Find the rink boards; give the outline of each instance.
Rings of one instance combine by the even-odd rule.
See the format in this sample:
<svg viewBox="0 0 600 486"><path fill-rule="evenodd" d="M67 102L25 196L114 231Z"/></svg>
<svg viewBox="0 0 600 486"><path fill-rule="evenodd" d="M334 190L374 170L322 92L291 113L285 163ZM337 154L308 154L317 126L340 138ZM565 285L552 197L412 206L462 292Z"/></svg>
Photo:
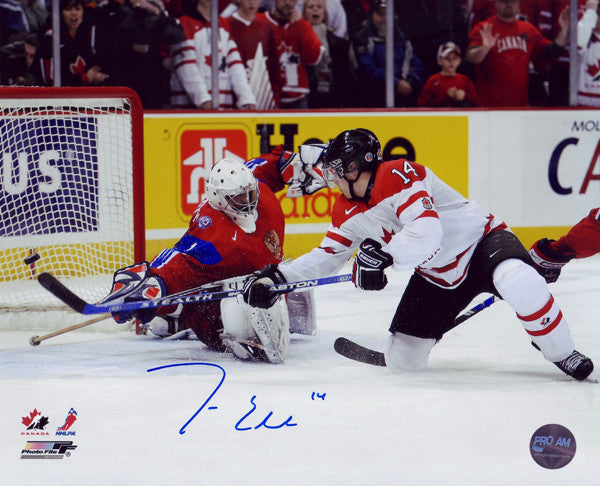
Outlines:
<svg viewBox="0 0 600 486"><path fill-rule="evenodd" d="M365 127L374 131L381 140L384 159L404 157L429 167L445 181L466 196L477 201L508 223L527 246L541 236L557 236L600 203L599 124L598 112L590 110L521 110L487 111L474 109L469 111L430 110L426 111L303 112L250 114L239 112L209 114L196 112L147 113L144 118L145 150L146 238L149 257L181 236L203 190L204 180L214 162L222 157L252 158L278 144L294 151L300 144L328 140L347 128ZM286 256L294 257L318 245L327 227L336 193L325 190L311 196L291 201L280 194L286 219Z"/></svg>

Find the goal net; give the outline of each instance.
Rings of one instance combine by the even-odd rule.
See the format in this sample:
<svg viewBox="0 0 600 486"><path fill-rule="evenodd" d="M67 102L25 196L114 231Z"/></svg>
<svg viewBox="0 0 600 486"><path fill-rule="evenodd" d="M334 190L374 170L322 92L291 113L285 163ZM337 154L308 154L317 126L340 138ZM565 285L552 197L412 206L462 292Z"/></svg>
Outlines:
<svg viewBox="0 0 600 486"><path fill-rule="evenodd" d="M0 88L0 315L5 312L61 309L65 306L36 282L39 272L49 271L88 301L95 302L107 294L114 270L144 259L143 141L142 108L136 93L126 88L12 88Z"/></svg>

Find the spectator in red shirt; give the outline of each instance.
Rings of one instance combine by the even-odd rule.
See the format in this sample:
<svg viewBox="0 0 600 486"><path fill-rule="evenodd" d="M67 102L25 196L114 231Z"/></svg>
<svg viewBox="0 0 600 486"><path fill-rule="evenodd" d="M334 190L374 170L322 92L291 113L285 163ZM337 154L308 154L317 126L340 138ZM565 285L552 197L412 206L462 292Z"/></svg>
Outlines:
<svg viewBox="0 0 600 486"><path fill-rule="evenodd" d="M418 98L418 105L425 107L470 107L479 105L479 98L470 77L456 72L461 63L461 51L459 47L452 42L447 42L439 47L437 55L437 62L441 67L441 71L429 77Z"/></svg>
<svg viewBox="0 0 600 486"><path fill-rule="evenodd" d="M301 109L308 108L308 101L307 97L310 90L306 65L315 65L319 63L325 51L311 25L295 7L297 0L274 0L274 9L265 15L273 27L278 54L279 70L275 88L275 95L280 107L286 109Z"/></svg>
<svg viewBox="0 0 600 486"><path fill-rule="evenodd" d="M493 107L498 106L528 106L529 72L529 63L533 57L553 58L560 55L567 43L568 19L568 11L562 11L559 21L561 29L554 42L547 39L532 24L517 19L519 0L496 0L496 15L475 25L469 36L469 43L465 59L476 65L475 83L481 102L481 106Z"/></svg>
<svg viewBox="0 0 600 486"><path fill-rule="evenodd" d="M261 110L275 108L275 100L272 87L273 81L277 78L278 68L277 53L272 25L267 19L264 13L259 13L260 0L240 0L239 9L226 19L232 37L237 45L249 79L250 87L257 99L257 109Z"/></svg>

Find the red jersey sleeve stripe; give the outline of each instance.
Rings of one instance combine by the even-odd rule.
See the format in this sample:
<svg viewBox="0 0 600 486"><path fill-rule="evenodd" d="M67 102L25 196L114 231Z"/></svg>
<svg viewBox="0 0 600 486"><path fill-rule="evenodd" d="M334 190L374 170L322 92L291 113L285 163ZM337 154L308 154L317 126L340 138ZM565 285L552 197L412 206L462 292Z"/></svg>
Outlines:
<svg viewBox="0 0 600 486"><path fill-rule="evenodd" d="M326 237L331 239L347 247L349 247L352 245L352 241L337 234L329 231L328 233L327 231Z"/></svg>
<svg viewBox="0 0 600 486"><path fill-rule="evenodd" d="M438 213L434 210L426 210L420 215L415 219L417 219L425 217L432 217L438 219L439 219L439 217Z"/></svg>
<svg viewBox="0 0 600 486"><path fill-rule="evenodd" d="M395 214L399 217L402 212L416 201L424 197L430 198L429 194L425 191L420 191L409 197L409 198L405 203L399 206Z"/></svg>

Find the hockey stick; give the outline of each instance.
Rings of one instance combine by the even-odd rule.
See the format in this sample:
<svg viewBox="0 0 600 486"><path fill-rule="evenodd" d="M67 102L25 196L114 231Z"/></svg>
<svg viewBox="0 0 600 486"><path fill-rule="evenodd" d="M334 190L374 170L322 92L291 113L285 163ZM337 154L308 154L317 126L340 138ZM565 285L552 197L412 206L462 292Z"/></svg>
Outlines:
<svg viewBox="0 0 600 486"><path fill-rule="evenodd" d="M60 300L77 312L83 314L94 314L120 312L127 312L173 305L181 305L219 300L232 297L242 293L241 289L201 292L189 295L173 296L167 296L151 300L119 303L90 304L71 291L50 273L44 272L38 276L38 282ZM270 287L278 293L285 293L296 290L310 288L322 285L348 281L352 278L351 274L340 275L309 280L278 284Z"/></svg>
<svg viewBox="0 0 600 486"><path fill-rule="evenodd" d="M48 334L41 336L32 336L29 340L29 345L36 346L40 344L40 342L51 338L74 330L79 329L112 317L110 313L105 313L97 316L96 317L78 324L70 326L60 330L52 332Z"/></svg>
<svg viewBox="0 0 600 486"><path fill-rule="evenodd" d="M334 349L337 353L350 359L368 364L385 367L386 365L384 353L373 350L360 345L344 337L338 337L334 343ZM455 319L452 324L445 332L450 330L491 305L501 298L493 295L466 311Z"/></svg>

